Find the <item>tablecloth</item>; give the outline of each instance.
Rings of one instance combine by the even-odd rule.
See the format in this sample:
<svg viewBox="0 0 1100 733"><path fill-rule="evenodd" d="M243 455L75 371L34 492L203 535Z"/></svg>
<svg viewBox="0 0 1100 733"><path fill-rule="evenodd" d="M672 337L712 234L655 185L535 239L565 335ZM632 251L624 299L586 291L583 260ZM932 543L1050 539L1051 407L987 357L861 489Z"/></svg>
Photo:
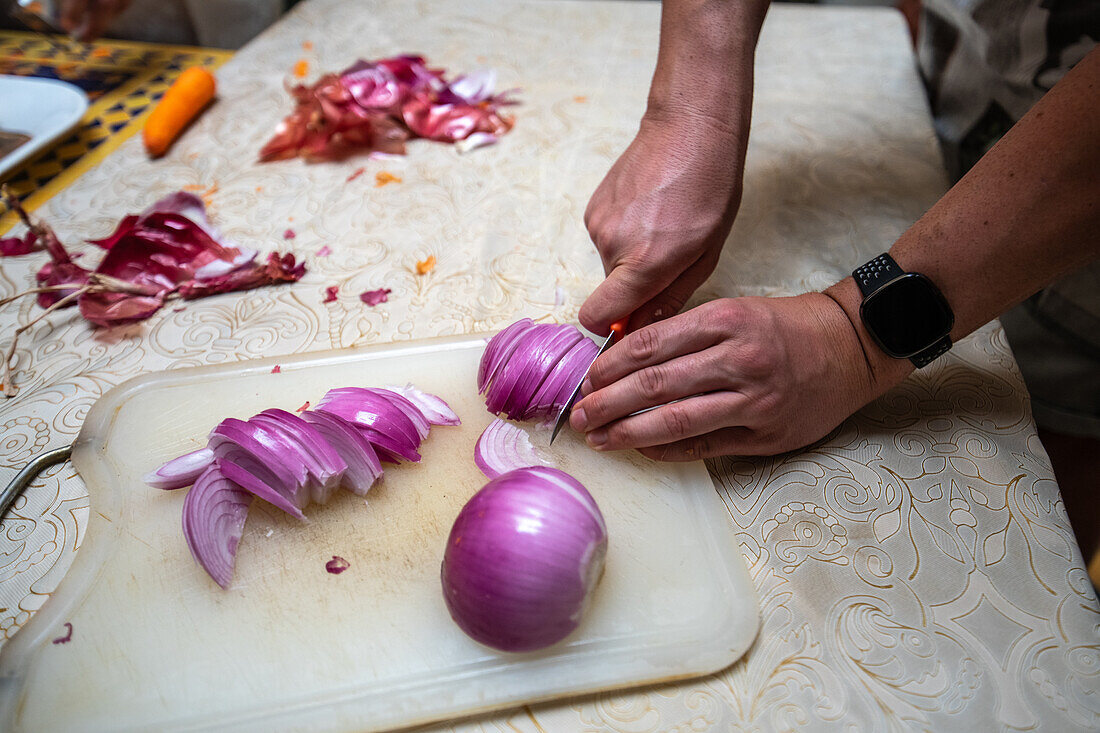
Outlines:
<svg viewBox="0 0 1100 733"><path fill-rule="evenodd" d="M497 329L520 316L570 322L603 272L581 222L588 196L637 128L655 58L660 7L650 3L381 0L370 5L310 0L242 51L219 71L221 99L161 161L150 162L133 139L39 208L68 243L106 234L118 218L183 185L206 189L217 225L243 246L288 249L305 258L310 272L296 285L213 297L163 311L142 325L96 333L70 312L29 332L18 351L19 396L0 405L0 480L6 480L35 453L71 442L91 404L108 388L140 373L271 355ZM725 458L708 464L758 592L763 624L754 647L733 667L705 678L638 690L604 693L440 725L437 730L485 731L902 730L1095 730L1100 724L1100 612L1031 417L1026 390L999 325L992 322L806 450L769 458ZM698 297L789 294L824 287L886 247L948 187L901 15L888 10L773 6L757 53L756 94L743 204L718 270ZM255 153L290 106L282 81L303 56L314 70L339 70L355 59L414 51L449 69L497 68L502 88L521 88L516 127L498 145L461 155L451 147L416 141L403 159L258 164ZM19 501L0 534L0 630L9 638L43 602L77 552L89 508L86 493L70 467L51 471ZM40 261L32 256L0 262L0 298L26 286ZM0 345L35 309L25 302L0 310ZM379 286L392 289L388 303L367 308L356 294ZM414 265L433 254L435 270L418 276ZM328 285L341 287L336 302L323 302ZM380 171L401 179L378 187Z"/></svg>

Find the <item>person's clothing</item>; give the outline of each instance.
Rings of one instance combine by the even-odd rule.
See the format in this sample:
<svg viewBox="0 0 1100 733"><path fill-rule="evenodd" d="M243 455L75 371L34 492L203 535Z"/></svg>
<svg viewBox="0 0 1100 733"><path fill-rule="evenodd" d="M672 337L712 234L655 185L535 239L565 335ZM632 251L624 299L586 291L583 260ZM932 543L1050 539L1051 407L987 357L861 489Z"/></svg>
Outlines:
<svg viewBox="0 0 1100 733"><path fill-rule="evenodd" d="M956 181L1100 40L1100 0L923 0L917 51L946 165ZM1055 283L1000 318L1033 400L1033 413L1040 426L1062 433L1100 438L1100 259Z"/></svg>
<svg viewBox="0 0 1100 733"><path fill-rule="evenodd" d="M133 0L132 4L108 27L108 37L153 42L238 49L278 19L289 3L284 0Z"/></svg>

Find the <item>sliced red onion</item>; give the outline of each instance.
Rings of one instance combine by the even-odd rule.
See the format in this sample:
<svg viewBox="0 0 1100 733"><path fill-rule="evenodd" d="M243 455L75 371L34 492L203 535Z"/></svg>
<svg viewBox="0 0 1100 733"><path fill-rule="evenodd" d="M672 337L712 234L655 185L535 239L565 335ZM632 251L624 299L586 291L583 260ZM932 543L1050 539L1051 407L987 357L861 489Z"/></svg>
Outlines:
<svg viewBox="0 0 1100 733"><path fill-rule="evenodd" d="M482 357L479 369L479 391L485 394L487 409L492 413L522 420L549 416L561 407L579 382L599 348L572 325L534 324L523 318L491 338Z"/></svg>
<svg viewBox="0 0 1100 733"><path fill-rule="evenodd" d="M550 332L527 352L529 357L523 370L508 396L509 412L519 419L527 419L534 417L532 407L532 398L554 367L559 363L575 344L585 339L573 326L563 325Z"/></svg>
<svg viewBox="0 0 1100 733"><path fill-rule="evenodd" d="M383 473L380 459L420 461L417 448L433 424L460 424L457 416L440 397L419 391L411 384L397 390L374 388L340 388L329 391L316 412L307 411L310 402L303 404L301 416L276 408L262 411L247 421L230 418L222 421L210 433L207 447L173 459L145 477L147 482L158 488L176 488L196 483L185 499L185 529L192 552L219 584L226 587L232 574L232 559L244 520L243 511L229 523L210 520L206 494L216 493L223 500L231 489L248 500L234 502L246 506L254 495L304 521L302 509L312 500L323 504L340 484L363 496ZM231 546L227 559L224 546Z"/></svg>
<svg viewBox="0 0 1100 733"><path fill-rule="evenodd" d="M552 462L533 446L527 433L522 428L500 419L495 419L482 433L475 446L474 453L475 464L490 479L517 468L536 466L553 466Z"/></svg>
<svg viewBox="0 0 1100 733"><path fill-rule="evenodd" d="M416 462L421 458L416 450L421 440L419 429L408 413L390 397L401 397L385 389L386 397L366 388L347 387L329 390L315 409L336 415L352 423L364 431L370 441L383 451ZM403 400L411 409L416 410L408 401ZM426 420L421 413L419 418L426 424Z"/></svg>
<svg viewBox="0 0 1100 733"><path fill-rule="evenodd" d="M331 444L311 424L295 414L274 408L263 411L249 420L250 423L266 424L277 430L282 431L287 440L303 454L306 460L305 464L311 480L309 484L312 501L322 504L326 503L333 490L340 484L348 465Z"/></svg>
<svg viewBox="0 0 1100 733"><path fill-rule="evenodd" d="M535 651L561 641L578 627L600 577L607 548L606 524L594 499L577 480L555 468L532 467L513 470L489 481L460 511L448 538L441 573L444 598L450 614L461 629L477 642L507 652Z"/></svg>
<svg viewBox="0 0 1100 733"><path fill-rule="evenodd" d="M341 456L347 464L347 469L344 474L344 483L348 489L360 496L365 495L378 478L382 475L382 467L374 448L364 435L353 425L340 417L323 412L307 411L301 414L302 419L311 424Z"/></svg>
<svg viewBox="0 0 1100 733"><path fill-rule="evenodd" d="M421 441L428 436L431 424L429 420L416 404L399 392L383 388L366 388L369 392L389 401L401 410L414 425Z"/></svg>
<svg viewBox="0 0 1100 733"><path fill-rule="evenodd" d="M415 405L426 418L431 425L454 426L460 425L461 421L458 416L443 399L435 395L420 390L410 383L403 387L393 386L386 386L385 389L398 393Z"/></svg>
<svg viewBox="0 0 1100 733"><path fill-rule="evenodd" d="M223 475L217 465L210 465L196 480L194 485L184 499L182 521L184 537L194 558L221 587L227 588L232 578L238 544L242 535L252 495Z"/></svg>
<svg viewBox="0 0 1100 733"><path fill-rule="evenodd" d="M222 421L210 434L209 445L216 457L223 474L257 496L300 519L305 519L300 508L305 505L308 493L300 490L296 477L285 468L286 456L279 454L280 447L259 441L260 432L243 421L230 418Z"/></svg>
<svg viewBox="0 0 1100 733"><path fill-rule="evenodd" d="M478 379L477 383L479 393L483 392L488 384L494 377L501 363L507 359L515 348L515 341L521 334L534 327L534 322L527 317L511 324L489 340L479 365Z"/></svg>
<svg viewBox="0 0 1100 733"><path fill-rule="evenodd" d="M597 345L585 337L576 343L552 369L529 402L529 410L532 415L547 415L555 413L569 397L587 367L594 359L598 351Z"/></svg>
<svg viewBox="0 0 1100 733"><path fill-rule="evenodd" d="M170 460L153 471L146 474L143 478L144 483L156 488L168 490L182 488L192 485L195 481L214 461L214 454L207 446Z"/></svg>

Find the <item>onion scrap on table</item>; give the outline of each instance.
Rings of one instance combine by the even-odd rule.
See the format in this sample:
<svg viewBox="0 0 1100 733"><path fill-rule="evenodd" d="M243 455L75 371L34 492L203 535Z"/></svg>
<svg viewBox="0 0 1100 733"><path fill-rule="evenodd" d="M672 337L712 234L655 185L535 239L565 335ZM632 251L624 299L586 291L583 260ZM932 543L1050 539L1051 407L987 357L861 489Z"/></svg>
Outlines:
<svg viewBox="0 0 1100 733"><path fill-rule="evenodd" d="M387 288L379 288L379 289L362 292L359 297L362 302L369 306L374 306L388 301L388 297L392 290Z"/></svg>
<svg viewBox="0 0 1100 733"><path fill-rule="evenodd" d="M447 143L458 143L474 136L478 146L492 143L511 129L515 121L501 111L504 106L516 104L511 91L496 93L496 73L491 70L476 71L447 81L444 70L429 68L423 56L405 55L371 61L361 60L338 73L327 73L311 85L297 84L288 88L297 108L277 125L274 136L260 149L261 162L301 156L313 160L339 159L360 151L404 155L406 142L417 137Z"/></svg>
<svg viewBox="0 0 1100 733"><path fill-rule="evenodd" d="M209 220L202 199L181 190L157 201L140 214L125 216L109 236L87 241L106 252L93 270L75 263L79 253L69 253L49 225L28 215L17 198L5 188L0 189L7 204L24 222L36 245L40 243L51 259L36 272L37 286L0 301L0 306L28 295L35 295L43 311L14 332L3 362L1 380L6 397L17 393L12 382L13 361L19 336L51 312L75 305L83 318L96 327L109 327L141 321L151 316L172 298L195 299L210 295L300 280L306 268L290 254L270 253L266 260L258 260L256 251L232 246Z"/></svg>

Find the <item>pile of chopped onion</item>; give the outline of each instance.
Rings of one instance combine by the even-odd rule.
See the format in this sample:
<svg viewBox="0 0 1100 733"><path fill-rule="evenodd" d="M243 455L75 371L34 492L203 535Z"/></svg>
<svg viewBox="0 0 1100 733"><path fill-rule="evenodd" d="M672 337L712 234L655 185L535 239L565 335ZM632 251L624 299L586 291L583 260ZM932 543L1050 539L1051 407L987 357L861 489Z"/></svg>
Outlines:
<svg viewBox="0 0 1100 733"><path fill-rule="evenodd" d="M149 485L163 489L176 489L193 485L183 503L183 533L194 558L220 586L228 587L234 568L236 553L252 498L257 497L302 520L302 511L310 502L325 503L339 485L364 496L383 472L381 462L420 461L418 450L431 425L459 425L459 418L442 399L409 385L396 389L346 387L329 390L314 410L307 410L298 415L279 409L267 409L246 420L227 418L212 429L205 447L169 461L143 478Z"/></svg>
<svg viewBox="0 0 1100 733"><path fill-rule="evenodd" d="M485 394L488 412L520 420L540 419L553 416L568 399L599 351L597 345L572 325L537 324L526 318L513 323L490 339L481 359L478 375L478 391Z"/></svg>
<svg viewBox="0 0 1100 733"><path fill-rule="evenodd" d="M578 627L602 573L607 547L607 525L595 501L580 482L558 469L541 466L515 469L494 478L469 500L457 517L447 543L441 573L445 603L456 624L474 640L503 652L528 652L560 642Z"/></svg>

